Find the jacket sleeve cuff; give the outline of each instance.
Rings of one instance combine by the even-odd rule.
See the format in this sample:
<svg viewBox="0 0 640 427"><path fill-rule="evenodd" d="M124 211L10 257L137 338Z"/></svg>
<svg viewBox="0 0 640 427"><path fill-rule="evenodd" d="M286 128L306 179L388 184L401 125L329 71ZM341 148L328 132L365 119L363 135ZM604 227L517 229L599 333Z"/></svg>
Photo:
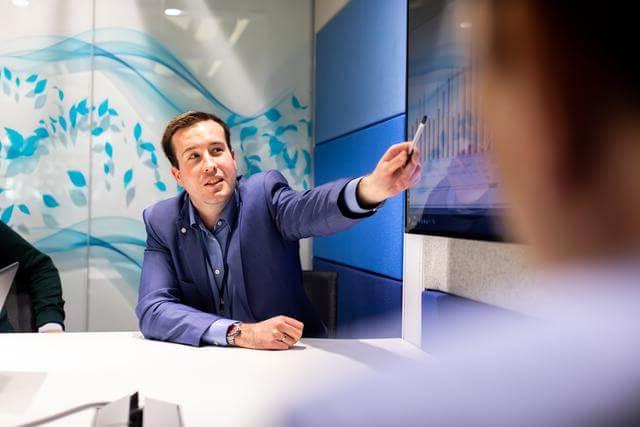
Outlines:
<svg viewBox="0 0 640 427"><path fill-rule="evenodd" d="M364 177L360 177L352 180L347 184L345 188L343 193L345 205L348 210L355 214L366 214L376 212L385 202L380 203L373 208L363 208L360 204L357 199L357 186Z"/></svg>
<svg viewBox="0 0 640 427"><path fill-rule="evenodd" d="M46 310L48 311L41 312L36 314L36 323L38 330L45 325L52 323L58 324L61 328L61 330L64 330L64 314L63 314L56 310Z"/></svg>
<svg viewBox="0 0 640 427"><path fill-rule="evenodd" d="M239 323L238 321L227 319L222 318L213 322L205 332L202 337L202 341L204 344L220 346L227 346L227 342L226 338L228 329L231 325Z"/></svg>

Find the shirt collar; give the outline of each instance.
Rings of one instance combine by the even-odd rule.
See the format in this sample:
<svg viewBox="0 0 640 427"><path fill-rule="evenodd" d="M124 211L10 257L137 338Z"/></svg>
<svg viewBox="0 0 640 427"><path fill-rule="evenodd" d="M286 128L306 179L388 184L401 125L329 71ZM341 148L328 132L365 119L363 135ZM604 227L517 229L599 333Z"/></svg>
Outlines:
<svg viewBox="0 0 640 427"><path fill-rule="evenodd" d="M214 231L217 227L218 223L222 222L221 225L226 224L233 225L237 214L237 206L238 200L235 190L232 196L222 211L217 223L214 226ZM198 214L189 197L187 197L188 205L189 223L192 228L199 227L206 230L206 226L202 222Z"/></svg>

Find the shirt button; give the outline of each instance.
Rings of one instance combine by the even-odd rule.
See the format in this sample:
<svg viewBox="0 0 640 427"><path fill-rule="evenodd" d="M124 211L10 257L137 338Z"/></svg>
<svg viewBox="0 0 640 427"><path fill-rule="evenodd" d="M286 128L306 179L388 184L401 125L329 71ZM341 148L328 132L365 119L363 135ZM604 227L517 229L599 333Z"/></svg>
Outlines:
<svg viewBox="0 0 640 427"><path fill-rule="evenodd" d="M187 231L186 228L182 227L184 228L181 228L181 232L184 234L186 234Z"/></svg>
<svg viewBox="0 0 640 427"><path fill-rule="evenodd" d="M222 224L222 221L218 221L217 224L219 226L223 225Z"/></svg>
<svg viewBox="0 0 640 427"><path fill-rule="evenodd" d="M220 270L218 269L216 269L215 272L216 275L219 275L220 274Z"/></svg>

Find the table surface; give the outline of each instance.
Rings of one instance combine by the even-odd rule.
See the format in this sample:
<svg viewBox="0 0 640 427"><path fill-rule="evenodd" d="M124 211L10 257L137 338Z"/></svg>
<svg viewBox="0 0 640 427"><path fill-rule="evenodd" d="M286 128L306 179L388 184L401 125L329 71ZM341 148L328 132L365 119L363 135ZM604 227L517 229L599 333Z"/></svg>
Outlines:
<svg viewBox="0 0 640 427"><path fill-rule="evenodd" d="M266 351L217 347L196 347L146 340L138 332L98 332L93 333L35 334L4 334L0 336L0 426L9 426L30 421L89 402L115 400L138 390L143 398L148 397L179 404L185 426L215 425L220 426L234 425L251 426L276 425L286 408L296 400L331 387L351 377L374 372L383 374L389 363L402 363L403 359L422 359L426 355L417 348L400 339L347 340L305 339L294 348L286 351ZM94 411L88 410L49 425L90 425Z"/></svg>

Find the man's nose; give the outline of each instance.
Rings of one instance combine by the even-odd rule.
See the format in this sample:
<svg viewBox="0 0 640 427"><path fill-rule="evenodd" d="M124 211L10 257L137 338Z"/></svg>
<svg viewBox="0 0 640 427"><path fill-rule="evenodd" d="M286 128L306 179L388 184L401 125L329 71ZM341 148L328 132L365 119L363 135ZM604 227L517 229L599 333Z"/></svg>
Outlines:
<svg viewBox="0 0 640 427"><path fill-rule="evenodd" d="M215 173L217 168L215 160L212 156L208 155L205 155L204 162L204 169L205 173Z"/></svg>

